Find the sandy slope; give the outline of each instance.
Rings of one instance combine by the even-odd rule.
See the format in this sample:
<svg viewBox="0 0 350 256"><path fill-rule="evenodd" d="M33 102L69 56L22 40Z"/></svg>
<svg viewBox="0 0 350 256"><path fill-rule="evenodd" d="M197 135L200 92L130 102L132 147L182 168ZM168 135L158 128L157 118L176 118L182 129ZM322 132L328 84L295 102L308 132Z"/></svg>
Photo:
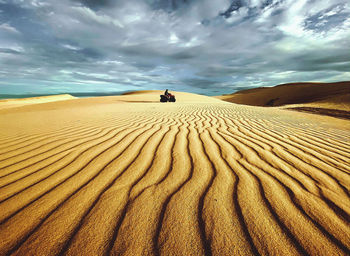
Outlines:
<svg viewBox="0 0 350 256"><path fill-rule="evenodd" d="M8 99L0 100L0 110L3 109L7 108L18 107L33 104L37 104L50 102L63 101L77 98L73 96L68 94L61 94L63 95L59 95L45 96L28 98L12 99Z"/></svg>
<svg viewBox="0 0 350 256"><path fill-rule="evenodd" d="M350 93L346 94L328 97L326 99L314 101L313 102L297 104L291 104L284 106L285 108L298 107L310 107L317 108L330 109L346 111L350 111ZM349 91L350 89L350 83L349 85Z"/></svg>
<svg viewBox="0 0 350 256"><path fill-rule="evenodd" d="M264 87L240 91L232 94L219 96L217 98L230 102L235 103L256 106L279 106L291 104L306 104L313 103L313 106L341 109L350 105L350 81L344 81L346 82L328 83L301 83L283 84L272 87Z"/></svg>
<svg viewBox="0 0 350 256"><path fill-rule="evenodd" d="M350 253L350 230L349 226L350 204L349 196L350 182L350 121L271 108L254 107L231 104L207 97L176 93L178 103L158 103L158 91L120 96L83 99L32 105L14 109L0 110L0 254L27 255L272 255L346 255Z"/></svg>

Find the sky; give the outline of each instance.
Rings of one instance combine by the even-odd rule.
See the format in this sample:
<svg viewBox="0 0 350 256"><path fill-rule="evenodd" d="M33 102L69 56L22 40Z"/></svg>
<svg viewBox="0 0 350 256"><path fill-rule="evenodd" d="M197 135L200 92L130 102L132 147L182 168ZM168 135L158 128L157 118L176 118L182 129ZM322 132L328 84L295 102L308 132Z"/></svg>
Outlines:
<svg viewBox="0 0 350 256"><path fill-rule="evenodd" d="M191 92L209 95L232 93L239 90L265 86L272 86L283 83L307 81L330 82L350 80L350 3L346 0L58 0L0 0L0 94L48 94L78 92L119 92L133 90L165 89Z"/></svg>

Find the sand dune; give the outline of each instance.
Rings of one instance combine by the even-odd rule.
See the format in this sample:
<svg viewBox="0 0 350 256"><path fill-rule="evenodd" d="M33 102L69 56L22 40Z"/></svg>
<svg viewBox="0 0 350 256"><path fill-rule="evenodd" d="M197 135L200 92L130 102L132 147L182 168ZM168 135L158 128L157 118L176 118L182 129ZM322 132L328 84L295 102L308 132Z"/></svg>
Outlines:
<svg viewBox="0 0 350 256"><path fill-rule="evenodd" d="M20 108L0 110L0 255L252 255L350 255L350 197L350 121L277 109L237 105L208 97L184 93L175 93L178 101L174 103L158 103L160 93L156 91L129 95L82 99L25 106Z"/></svg>
<svg viewBox="0 0 350 256"><path fill-rule="evenodd" d="M233 94L227 95L217 96L217 98L230 102L235 103L256 106L279 106L293 104L298 104L313 103L314 106L339 109L343 107L347 108L350 104L350 84L349 80L344 82L330 83L299 83L283 84L272 87L264 87L240 91Z"/></svg>
<svg viewBox="0 0 350 256"><path fill-rule="evenodd" d="M37 104L50 102L63 101L77 98L73 96L68 94L64 94L60 95L45 96L26 98L12 99L8 99L0 100L0 110L2 109L16 107L25 106L23 105Z"/></svg>
<svg viewBox="0 0 350 256"><path fill-rule="evenodd" d="M284 107L308 107L319 108L346 111L350 111L350 93L346 94L328 97L326 99L314 101L313 102L298 104L291 104ZM350 83L349 85L349 91L350 89Z"/></svg>

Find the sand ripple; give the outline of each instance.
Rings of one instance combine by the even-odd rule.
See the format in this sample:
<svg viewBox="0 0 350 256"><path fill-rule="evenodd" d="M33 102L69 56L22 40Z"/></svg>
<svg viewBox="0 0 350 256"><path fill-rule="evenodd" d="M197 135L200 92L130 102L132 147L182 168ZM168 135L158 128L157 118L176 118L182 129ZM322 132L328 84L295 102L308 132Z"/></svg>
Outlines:
<svg viewBox="0 0 350 256"><path fill-rule="evenodd" d="M216 103L206 104L143 104L139 103L130 108L84 118L79 122L68 121L60 125L59 129L55 126L24 128L19 132L9 132L0 137L0 251L1 255L233 255L350 255L350 202L349 198L350 180L350 121L342 120L340 124L332 124L333 118L323 117L322 121L305 118L306 114L287 111ZM63 114L62 120L71 118Z"/></svg>

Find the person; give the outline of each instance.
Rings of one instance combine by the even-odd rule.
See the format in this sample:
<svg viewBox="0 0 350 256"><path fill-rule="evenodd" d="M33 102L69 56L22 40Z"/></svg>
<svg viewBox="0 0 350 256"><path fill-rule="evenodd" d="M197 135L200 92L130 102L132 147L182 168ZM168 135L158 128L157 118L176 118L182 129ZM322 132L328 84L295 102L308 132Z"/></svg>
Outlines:
<svg viewBox="0 0 350 256"><path fill-rule="evenodd" d="M166 89L163 95L160 95L161 99L160 101L163 102L174 102L176 101L175 96L168 92L168 89Z"/></svg>

